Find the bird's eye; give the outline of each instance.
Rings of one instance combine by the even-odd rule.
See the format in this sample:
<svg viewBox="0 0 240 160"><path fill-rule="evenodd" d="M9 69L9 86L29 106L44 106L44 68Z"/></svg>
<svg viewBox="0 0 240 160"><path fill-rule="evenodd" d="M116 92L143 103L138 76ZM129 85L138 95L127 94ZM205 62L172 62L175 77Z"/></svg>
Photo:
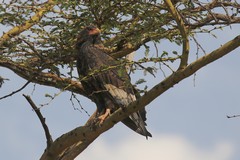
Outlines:
<svg viewBox="0 0 240 160"><path fill-rule="evenodd" d="M94 30L94 28L92 28L88 27L87 30L90 31Z"/></svg>

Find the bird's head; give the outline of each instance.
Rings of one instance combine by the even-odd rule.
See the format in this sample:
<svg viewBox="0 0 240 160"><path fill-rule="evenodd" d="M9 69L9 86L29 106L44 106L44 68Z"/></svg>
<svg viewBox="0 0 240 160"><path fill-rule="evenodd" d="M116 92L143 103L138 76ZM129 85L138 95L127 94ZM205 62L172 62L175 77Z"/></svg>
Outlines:
<svg viewBox="0 0 240 160"><path fill-rule="evenodd" d="M89 42L94 44L95 43L100 39L100 35L101 31L95 26L91 25L86 27L79 33L79 34L77 38L77 46L82 45L84 42L89 41Z"/></svg>
<svg viewBox="0 0 240 160"><path fill-rule="evenodd" d="M101 33L100 29L99 29L95 26L92 25L85 27L84 31L85 29L87 31L89 36L101 35L99 34Z"/></svg>

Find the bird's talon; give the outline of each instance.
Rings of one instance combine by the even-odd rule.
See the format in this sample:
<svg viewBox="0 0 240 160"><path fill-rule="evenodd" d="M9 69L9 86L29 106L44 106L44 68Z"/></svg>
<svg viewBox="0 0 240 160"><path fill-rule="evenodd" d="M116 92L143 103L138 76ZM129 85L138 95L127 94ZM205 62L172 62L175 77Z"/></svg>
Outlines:
<svg viewBox="0 0 240 160"><path fill-rule="evenodd" d="M106 109L105 113L97 118L100 120L99 124L102 125L105 120L110 114L110 109Z"/></svg>
<svg viewBox="0 0 240 160"><path fill-rule="evenodd" d="M102 125L105 120L105 119L108 117L104 115L106 114L103 115L98 117L99 121L99 124Z"/></svg>

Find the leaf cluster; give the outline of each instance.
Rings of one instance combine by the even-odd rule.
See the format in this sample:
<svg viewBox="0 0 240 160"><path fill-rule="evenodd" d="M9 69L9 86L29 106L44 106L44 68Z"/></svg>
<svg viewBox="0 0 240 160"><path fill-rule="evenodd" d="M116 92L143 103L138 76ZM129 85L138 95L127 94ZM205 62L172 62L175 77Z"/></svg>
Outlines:
<svg viewBox="0 0 240 160"><path fill-rule="evenodd" d="M1 44L0 48L2 58L16 64L37 70L40 72L54 74L60 77L72 78L72 72L74 71L76 56L75 44L77 35L82 28L88 25L93 24L100 28L102 32L102 39L107 51L116 58L121 58L130 53L137 50L142 46L147 46L148 42L159 43L163 39L167 39L178 45L182 44L182 37L178 28L177 24L164 3L160 1L132 0L128 1L84 0L65 0L51 1L55 4L45 12L39 21L29 28L18 34L9 34L7 39L4 36L9 28L22 28L29 20L29 24L34 15L40 14L42 8L49 5L49 1L31 1L12 0L4 1L0 6L0 27L7 29L2 34ZM239 4L233 1L216 1L205 3L199 1L190 3L179 1L174 1L174 5L180 14L188 30L188 34L193 36L197 32L205 32L210 29L203 28L203 26L214 25L220 25L222 26L240 22L238 15ZM162 57L157 53L150 53L149 47L145 47L145 54L141 54L141 58L149 58L155 60ZM178 58L171 54L164 54L166 59L171 59L172 63ZM225 11L219 13L214 10L219 8ZM144 68L154 68L154 66L147 66Z"/></svg>

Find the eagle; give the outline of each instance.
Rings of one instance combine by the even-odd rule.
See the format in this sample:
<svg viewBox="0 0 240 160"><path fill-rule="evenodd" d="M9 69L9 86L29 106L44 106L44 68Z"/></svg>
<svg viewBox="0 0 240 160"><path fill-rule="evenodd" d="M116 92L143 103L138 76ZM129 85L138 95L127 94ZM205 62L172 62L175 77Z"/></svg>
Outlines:
<svg viewBox="0 0 240 160"><path fill-rule="evenodd" d="M77 68L79 76L81 83L89 98L96 104L97 108L97 118L101 125L107 117L116 110L120 107L124 107L128 106L131 102L136 101L136 97L133 86L131 85L130 78L126 70L125 65L112 57L104 51L103 46L101 42L100 31L97 27L92 25L84 28L79 34L77 38L76 48L77 50ZM145 109L141 110L142 111L135 112L125 119L122 122L131 129L147 138L153 136L146 130L146 113Z"/></svg>

